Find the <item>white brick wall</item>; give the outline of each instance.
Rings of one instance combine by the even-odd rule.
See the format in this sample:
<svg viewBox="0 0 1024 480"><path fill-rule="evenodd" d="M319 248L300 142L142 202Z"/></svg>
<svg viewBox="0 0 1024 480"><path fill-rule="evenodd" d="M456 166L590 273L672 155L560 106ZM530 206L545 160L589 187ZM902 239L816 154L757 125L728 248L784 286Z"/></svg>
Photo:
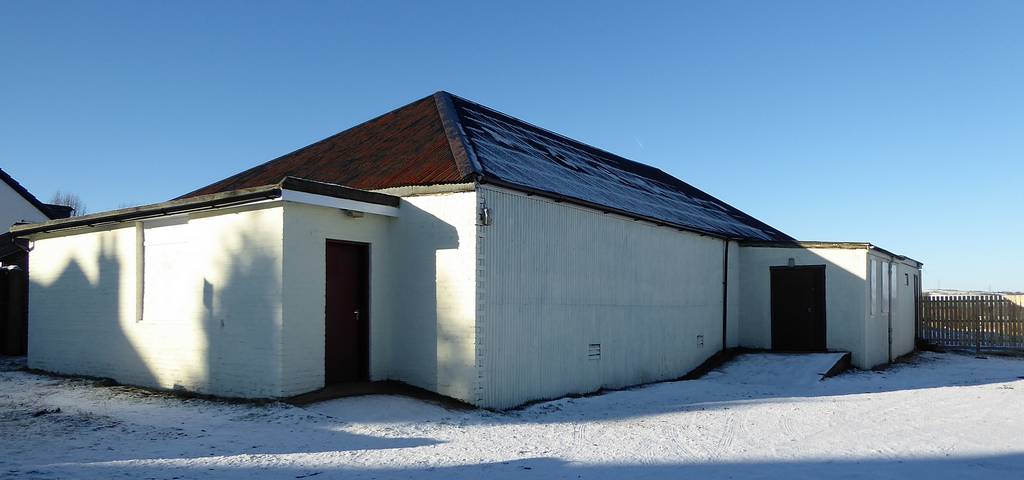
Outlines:
<svg viewBox="0 0 1024 480"><path fill-rule="evenodd" d="M325 273L324 269L325 241L329 239L366 243L370 245L370 375L373 380L394 379L468 401L475 386L474 330L475 260L475 191L403 197L398 219L368 214L361 218L350 218L337 209L286 202L285 207L284 306L283 390L290 395L323 387Z"/></svg>
<svg viewBox="0 0 1024 480"><path fill-rule="evenodd" d="M105 230L90 229L76 234L37 239L30 260L29 367L55 372L109 377L121 382L159 388L181 388L196 392L239 397L272 397L281 395L280 348L282 229L281 204L265 204L193 215L181 231L189 239L173 261L189 265L179 285L146 290L146 305L160 306L159 312L146 312L138 322L136 243L138 230L132 223Z"/></svg>
<svg viewBox="0 0 1024 480"><path fill-rule="evenodd" d="M280 397L314 390L323 386L324 307L324 243L327 238L371 244L371 378L399 380L469 401L475 386L475 191L406 197L397 219L368 214L361 218L350 218L337 209L285 202L213 211L189 216L187 223L173 220L149 222L148 269L137 270L139 231L134 224L37 237L31 259L30 367L56 372L109 377L124 383L237 397ZM138 278L150 278L142 303L138 302Z"/></svg>
<svg viewBox="0 0 1024 480"><path fill-rule="evenodd" d="M475 328L476 324L476 191L417 196L403 198L400 217L394 222L393 237L395 255L392 266L395 313L391 362L392 377L455 398L469 402L473 402L477 385Z"/></svg>
<svg viewBox="0 0 1024 480"><path fill-rule="evenodd" d="M282 361L283 381L282 387L285 395L293 395L318 389L324 386L326 239L365 243L370 245L370 356L370 379L380 380L389 378L390 322L392 315L390 261L390 232L392 220L388 217L367 214L361 218L348 217L339 209L285 202L284 221L284 305Z"/></svg>

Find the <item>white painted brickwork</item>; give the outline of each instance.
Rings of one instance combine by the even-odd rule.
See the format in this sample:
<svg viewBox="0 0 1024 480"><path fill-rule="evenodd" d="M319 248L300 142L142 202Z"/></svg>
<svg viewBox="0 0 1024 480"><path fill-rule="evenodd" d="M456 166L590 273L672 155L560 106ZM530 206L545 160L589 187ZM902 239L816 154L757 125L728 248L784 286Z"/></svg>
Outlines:
<svg viewBox="0 0 1024 480"><path fill-rule="evenodd" d="M43 370L114 378L123 383L241 397L283 397L323 387L325 239L365 242L371 246L371 379L396 379L470 402L475 388L475 191L406 197L398 219L370 214L355 219L337 209L285 202L148 222L143 229L145 268L137 270L137 228L129 223L114 229L37 239L31 261L30 365ZM148 280L140 303L137 288L139 278Z"/></svg>
<svg viewBox="0 0 1024 480"><path fill-rule="evenodd" d="M350 217L339 209L285 202L284 223L284 320L282 362L284 395L293 395L318 389L324 386L326 239L340 240L370 244L370 374L372 379L380 380L389 378L390 333L393 314L390 267L392 259L390 240L391 218L368 214L360 218Z"/></svg>
<svg viewBox="0 0 1024 480"><path fill-rule="evenodd" d="M395 316L393 331L392 378L400 380L468 402L473 402L476 388L475 324L476 308L476 191L405 197L402 201L400 217L394 223L393 237L395 252L393 263Z"/></svg>
<svg viewBox="0 0 1024 480"><path fill-rule="evenodd" d="M371 303L370 308L370 373L373 380L394 379L471 402L475 375L474 341L475 247L475 191L404 197L397 218L369 215L353 219L337 209L285 202L285 318L283 361L285 376L284 391L289 395L323 387L325 282L324 260L326 239L370 244Z"/></svg>
<svg viewBox="0 0 1024 480"><path fill-rule="evenodd" d="M38 236L30 260L29 366L43 370L112 378L124 383L237 397L284 397L319 389L324 382L325 241L329 239L365 243L370 246L370 375L373 380L398 380L488 408L506 408L535 400L674 378L685 374L722 348L723 268L725 241L487 185L476 190L404 196L397 216L349 215L337 208L279 201L132 224ZM870 313L867 250L741 247L729 242L727 346L771 348L770 265L826 264L827 346L851 352L855 366L872 367L888 359L888 319ZM898 262L894 281L894 358L913 349L913 275L920 270ZM477 212L486 207L490 213L489 225L478 224Z"/></svg>
<svg viewBox="0 0 1024 480"><path fill-rule="evenodd" d="M281 395L280 346L282 209L279 204L255 206L195 215L176 229L188 241L177 246L175 262L185 265L176 282L163 282L158 289L147 290L144 304L161 310L147 313L138 322L136 227L131 223L105 230L92 229L72 235L37 239L30 260L29 366L42 370L113 378L119 382L166 389L180 389L232 397L273 397ZM152 231L155 238L166 232Z"/></svg>

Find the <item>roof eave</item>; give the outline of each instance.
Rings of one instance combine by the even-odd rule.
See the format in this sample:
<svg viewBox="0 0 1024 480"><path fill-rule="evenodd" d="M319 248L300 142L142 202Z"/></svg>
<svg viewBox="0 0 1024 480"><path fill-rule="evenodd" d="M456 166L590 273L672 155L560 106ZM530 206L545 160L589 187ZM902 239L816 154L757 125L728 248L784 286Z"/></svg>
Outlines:
<svg viewBox="0 0 1024 480"><path fill-rule="evenodd" d="M896 254L895 253L868 242L848 242L826 241L775 241L748 240L740 242L742 246L751 247L774 248L801 248L808 249L812 248L829 249L859 249L875 251L896 259L913 262L919 266L923 266L924 263L907 256Z"/></svg>
<svg viewBox="0 0 1024 480"><path fill-rule="evenodd" d="M533 188L485 176L481 176L479 184L488 184L558 201L577 205L607 213L614 214L663 226L704 236L725 240L741 242L749 241L749 237L732 236L675 223L611 207L548 191Z"/></svg>
<svg viewBox="0 0 1024 480"><path fill-rule="evenodd" d="M48 221L39 223L15 225L10 230L12 234L19 237L62 230L91 227L153 218L185 213L244 205L262 201L281 198L284 190L295 191L394 207L399 207L400 198L382 193L354 189L342 186L292 177L285 177L280 183L187 198L76 217Z"/></svg>
<svg viewBox="0 0 1024 480"><path fill-rule="evenodd" d="M146 219L202 210L236 206L280 197L280 185L270 185L201 196L97 213L83 216L52 220L40 223L15 225L11 227L11 233L17 236L25 236L71 229L93 227L129 221Z"/></svg>

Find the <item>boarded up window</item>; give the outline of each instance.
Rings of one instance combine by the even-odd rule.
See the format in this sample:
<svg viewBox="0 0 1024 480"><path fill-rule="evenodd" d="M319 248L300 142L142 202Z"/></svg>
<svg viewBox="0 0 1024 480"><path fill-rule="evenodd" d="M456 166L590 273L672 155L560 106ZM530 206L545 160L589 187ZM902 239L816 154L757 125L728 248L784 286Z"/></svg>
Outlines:
<svg viewBox="0 0 1024 480"><path fill-rule="evenodd" d="M189 251L190 243L190 232L187 217L147 221L143 225L142 258L143 322L169 322L182 318L183 313L182 309L194 278L192 270L193 262Z"/></svg>
<svg viewBox="0 0 1024 480"><path fill-rule="evenodd" d="M877 314L878 310L878 261L873 258L870 261L869 283L870 293L871 315Z"/></svg>
<svg viewBox="0 0 1024 480"><path fill-rule="evenodd" d="M882 262L881 297L881 313L888 313L890 305L890 262Z"/></svg>

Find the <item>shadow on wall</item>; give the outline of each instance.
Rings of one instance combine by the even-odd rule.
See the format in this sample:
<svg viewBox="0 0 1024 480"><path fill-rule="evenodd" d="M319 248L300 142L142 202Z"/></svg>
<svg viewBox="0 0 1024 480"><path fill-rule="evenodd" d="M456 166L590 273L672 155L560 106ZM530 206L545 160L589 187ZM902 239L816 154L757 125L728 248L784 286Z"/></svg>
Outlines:
<svg viewBox="0 0 1024 480"><path fill-rule="evenodd" d="M280 372L279 349L281 342L280 321L282 317L281 259L276 252L267 250L266 245L258 233L239 231L218 237L222 250L202 253L220 258L210 258L204 263L210 268L197 272L196 304L202 347L197 361L206 367L200 374L206 392L226 396L277 397L277 379L267 377Z"/></svg>
<svg viewBox="0 0 1024 480"><path fill-rule="evenodd" d="M276 382L267 375L276 374L281 294L279 257L259 242L257 233L239 232L215 238L218 249L199 251L161 262L187 266L187 274L168 286L168 282L146 287L143 320L137 320L136 290L139 284L133 261L123 260L135 256L134 235L121 230L97 232L98 254L90 253L88 237L76 238L76 255L65 265L56 280L47 283L32 279L29 358L31 367L50 371L112 378L121 383L167 389L186 390L225 396L275 396ZM154 295L165 295L159 302L150 302Z"/></svg>
<svg viewBox="0 0 1024 480"><path fill-rule="evenodd" d="M471 389L470 385L452 385L444 379L455 377L458 369L474 365L476 352L472 350L472 337L467 337L466 327L472 336L472 307L462 303L461 288L473 281L471 276L475 269L475 252L460 252L459 234L455 226L407 201L402 202L400 218L396 220L392 230L393 251L391 269L393 295L392 304L393 312L391 329L392 375L393 379L446 394L466 398ZM467 266L458 263L468 258L474 263ZM467 379L475 377L475 372L468 372Z"/></svg>
<svg viewBox="0 0 1024 480"><path fill-rule="evenodd" d="M157 377L148 365L129 333L135 321L135 303L134 288L126 292L123 286L125 270L117 254L121 243L116 235L105 232L98 239L98 254L95 263L72 258L54 281L43 284L30 277L29 342L29 367L56 372L103 377L116 377L119 382L151 386L157 385Z"/></svg>
<svg viewBox="0 0 1024 480"><path fill-rule="evenodd" d="M855 366L867 368L886 363L890 358L887 314L880 312L872 313L870 299L871 285L869 267L870 255L865 255L865 250L836 248L832 249L782 248L744 246L741 255L741 346L769 349L773 347L772 312L772 267L803 266L825 266L825 336L828 350L852 352ZM907 285L903 283L904 275L896 275L898 285L892 286L899 296L893 298L893 344L892 359L912 350L914 344L913 289L908 270ZM794 335L804 330L802 327L791 330ZM801 288L803 284L793 283L793 288Z"/></svg>
<svg viewBox="0 0 1024 480"><path fill-rule="evenodd" d="M180 389L230 397L273 397L279 394L276 375L281 375L280 360L282 305L282 251L267 242L264 233L243 226L223 228L168 261L165 257L160 287L144 281L143 320L136 320L135 232L133 228L89 233L60 248L75 248L74 254L52 283L33 279L31 336L38 340L33 343L32 366L45 370L113 378L121 383L169 389ZM414 206L406 204L398 228L404 243L387 257L392 266L391 278L371 279L377 287L391 287L394 296L384 299L392 320L386 342L391 342L393 378L450 394L471 390L471 386L440 385L439 378L473 378L472 308L454 300L462 285L473 279L458 277L474 270L475 252L458 252L459 236L454 226ZM464 269L449 264L464 257L471 263ZM324 265L309 274L324 278ZM155 267L146 265L143 276L154 275ZM173 271L175 266L187 265L187 274ZM462 368L470 371L453 374L443 372ZM92 249L87 242L95 241L100 244ZM322 310L315 322L323 322ZM151 303L154 295L165 296Z"/></svg>

